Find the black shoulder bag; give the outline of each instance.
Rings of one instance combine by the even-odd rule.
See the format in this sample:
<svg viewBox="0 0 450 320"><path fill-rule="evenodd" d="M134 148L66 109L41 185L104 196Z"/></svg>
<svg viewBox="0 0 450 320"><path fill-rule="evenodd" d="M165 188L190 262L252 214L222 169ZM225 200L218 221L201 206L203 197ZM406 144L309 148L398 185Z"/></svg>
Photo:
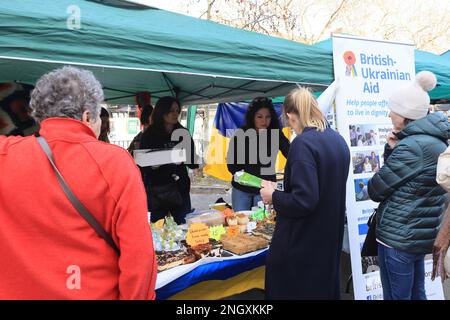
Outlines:
<svg viewBox="0 0 450 320"><path fill-rule="evenodd" d="M368 231L362 247L361 254L362 257L377 256L378 254L378 245L376 239L376 219L377 209L373 209L375 210L369 218L367 223L368 227Z"/></svg>
<svg viewBox="0 0 450 320"><path fill-rule="evenodd" d="M53 156L50 148L46 140L42 136L38 136L37 139L41 147L45 153L51 164L56 174L59 183L64 192L68 199L81 216L86 220L91 227L95 230L97 234L107 242L120 257L120 251L109 233L106 232L106 231L97 220L86 208L73 193L69 186L65 181L55 164L53 160Z"/></svg>

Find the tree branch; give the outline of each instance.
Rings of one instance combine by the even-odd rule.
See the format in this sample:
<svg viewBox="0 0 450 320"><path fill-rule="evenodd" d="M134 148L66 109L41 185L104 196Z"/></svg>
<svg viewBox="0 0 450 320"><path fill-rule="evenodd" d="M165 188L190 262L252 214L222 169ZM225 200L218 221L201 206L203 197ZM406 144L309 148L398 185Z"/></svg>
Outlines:
<svg viewBox="0 0 450 320"><path fill-rule="evenodd" d="M318 40L319 40L325 32L327 30L337 17L342 9L348 2L348 0L342 0L340 4L336 10L332 13L329 19L322 30L319 34L319 36L315 39Z"/></svg>

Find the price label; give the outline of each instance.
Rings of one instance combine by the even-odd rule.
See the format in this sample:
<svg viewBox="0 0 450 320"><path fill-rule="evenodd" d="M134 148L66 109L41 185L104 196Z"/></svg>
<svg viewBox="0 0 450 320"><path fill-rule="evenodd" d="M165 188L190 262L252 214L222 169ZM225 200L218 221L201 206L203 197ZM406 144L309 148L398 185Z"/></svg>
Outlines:
<svg viewBox="0 0 450 320"><path fill-rule="evenodd" d="M238 235L240 230L240 228L237 224L237 226L229 226L227 230L227 236L232 237L234 237Z"/></svg>
<svg viewBox="0 0 450 320"><path fill-rule="evenodd" d="M223 234L227 233L226 232L225 227L224 229L223 225L219 225L221 226L211 226L210 229L210 238L211 238L217 241L221 241L220 240Z"/></svg>
<svg viewBox="0 0 450 320"><path fill-rule="evenodd" d="M190 226L187 233L186 240L187 244L191 246L196 246L201 244L205 244L209 242L209 239L210 231L207 225L203 223L194 223L190 225Z"/></svg>

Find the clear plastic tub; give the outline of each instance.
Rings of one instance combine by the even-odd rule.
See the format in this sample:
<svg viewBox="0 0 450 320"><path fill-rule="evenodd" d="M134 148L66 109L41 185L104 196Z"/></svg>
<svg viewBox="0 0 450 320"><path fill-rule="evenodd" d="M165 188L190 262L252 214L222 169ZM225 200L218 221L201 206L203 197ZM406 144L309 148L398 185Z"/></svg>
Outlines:
<svg viewBox="0 0 450 320"><path fill-rule="evenodd" d="M220 225L224 225L225 223L225 219L222 213L222 212L214 210L197 215L189 217L186 218L186 222L188 225L194 223L204 223L208 225L209 226Z"/></svg>

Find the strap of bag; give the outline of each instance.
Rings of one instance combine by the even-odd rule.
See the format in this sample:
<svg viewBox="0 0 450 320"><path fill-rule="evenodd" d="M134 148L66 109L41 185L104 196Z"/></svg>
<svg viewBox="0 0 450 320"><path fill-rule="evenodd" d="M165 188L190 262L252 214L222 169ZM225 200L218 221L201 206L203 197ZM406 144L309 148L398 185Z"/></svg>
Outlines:
<svg viewBox="0 0 450 320"><path fill-rule="evenodd" d="M51 164L56 174L59 183L65 194L71 203L74 207L79 213L97 233L100 237L104 239L116 252L120 257L120 251L109 233L107 233L97 220L86 208L73 193L72 191L62 176L53 160L53 155L49 146L46 140L40 135L37 139L41 147L45 153Z"/></svg>

